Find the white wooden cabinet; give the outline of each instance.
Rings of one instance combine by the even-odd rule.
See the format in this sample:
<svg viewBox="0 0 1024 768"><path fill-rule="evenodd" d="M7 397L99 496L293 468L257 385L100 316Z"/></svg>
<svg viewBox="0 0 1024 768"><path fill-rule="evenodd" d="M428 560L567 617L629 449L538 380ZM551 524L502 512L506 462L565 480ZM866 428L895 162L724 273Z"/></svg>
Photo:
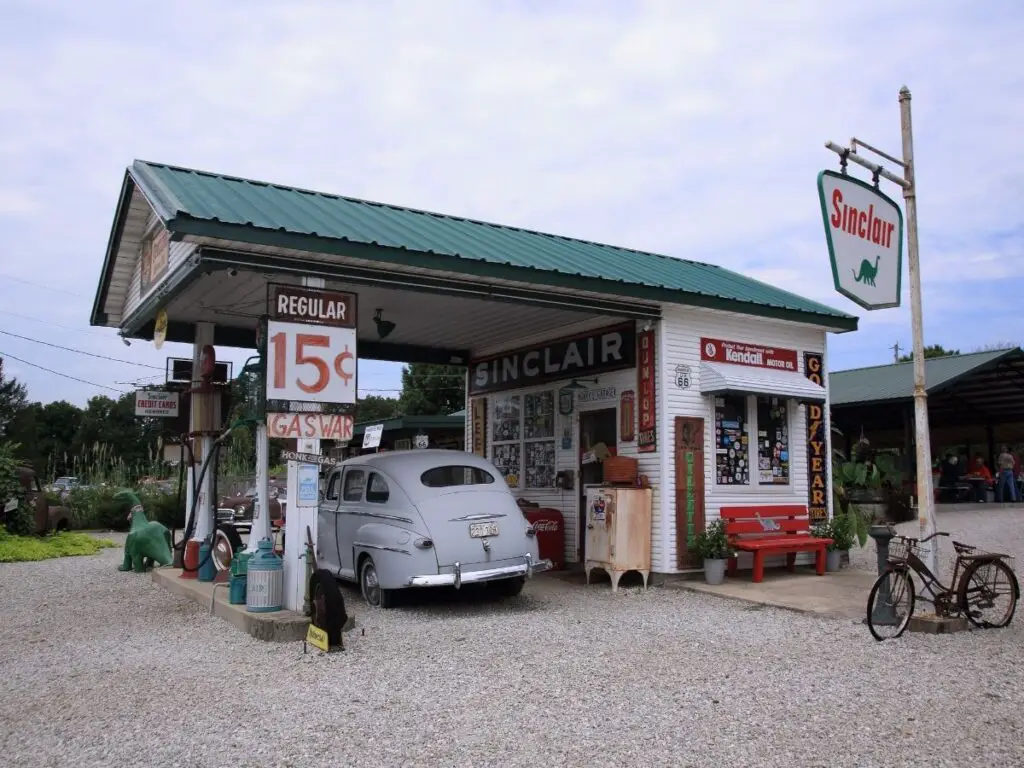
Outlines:
<svg viewBox="0 0 1024 768"><path fill-rule="evenodd" d="M586 579L588 585L591 571L596 568L604 569L611 578L612 590L616 591L621 574L634 570L640 572L646 589L651 567L652 489L593 485L586 487L586 529L584 560Z"/></svg>

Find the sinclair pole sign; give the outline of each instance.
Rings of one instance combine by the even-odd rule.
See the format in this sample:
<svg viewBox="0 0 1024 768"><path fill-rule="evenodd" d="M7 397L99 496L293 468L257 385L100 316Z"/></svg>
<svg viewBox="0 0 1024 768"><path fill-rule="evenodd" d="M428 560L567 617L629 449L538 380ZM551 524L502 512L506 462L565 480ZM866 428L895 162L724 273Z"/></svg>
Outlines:
<svg viewBox="0 0 1024 768"><path fill-rule="evenodd" d="M817 183L835 287L837 291L867 310L899 307L902 269L903 215L899 205L874 186L847 175L844 168L843 174L825 170L819 173Z"/></svg>

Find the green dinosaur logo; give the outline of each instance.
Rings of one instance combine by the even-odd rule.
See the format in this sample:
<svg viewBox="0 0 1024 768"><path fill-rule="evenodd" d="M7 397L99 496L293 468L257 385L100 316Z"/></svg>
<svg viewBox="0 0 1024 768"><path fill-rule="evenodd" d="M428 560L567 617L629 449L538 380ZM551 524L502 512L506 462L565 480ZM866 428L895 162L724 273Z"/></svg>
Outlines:
<svg viewBox="0 0 1024 768"><path fill-rule="evenodd" d="M874 287L880 259L880 255L876 255L876 259L873 266L867 259L862 260L859 274L854 271L854 275L855 281Z"/></svg>

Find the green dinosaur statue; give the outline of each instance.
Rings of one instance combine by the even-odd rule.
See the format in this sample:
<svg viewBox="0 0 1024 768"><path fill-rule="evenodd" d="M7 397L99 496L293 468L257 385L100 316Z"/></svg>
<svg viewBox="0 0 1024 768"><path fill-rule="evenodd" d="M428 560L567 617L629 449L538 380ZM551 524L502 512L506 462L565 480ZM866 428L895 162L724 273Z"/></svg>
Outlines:
<svg viewBox="0 0 1024 768"><path fill-rule="evenodd" d="M141 502L136 494L130 490L125 489L117 492L114 496L115 500L130 504L129 518L131 525L124 547L124 560L118 571L132 570L137 573L143 573L155 564L166 565L172 563L172 541L170 531L162 524L156 521L148 521Z"/></svg>
<svg viewBox="0 0 1024 768"><path fill-rule="evenodd" d="M860 266L860 273L854 272L854 277L856 282L861 282L867 285L875 286L875 279L877 275L880 259L880 255L876 255L874 266L867 259L863 259Z"/></svg>

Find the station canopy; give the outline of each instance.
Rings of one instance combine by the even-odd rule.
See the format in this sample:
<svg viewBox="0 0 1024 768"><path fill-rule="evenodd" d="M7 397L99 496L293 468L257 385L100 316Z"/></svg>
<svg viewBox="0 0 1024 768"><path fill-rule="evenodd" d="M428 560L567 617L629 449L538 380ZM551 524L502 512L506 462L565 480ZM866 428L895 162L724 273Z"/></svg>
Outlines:
<svg viewBox="0 0 1024 768"><path fill-rule="evenodd" d="M265 312L269 282L299 284L303 277L323 278L326 288L357 294L359 358L458 365L518 342L549 340L630 319L658 319L664 303L711 308L814 325L839 332L857 329L857 318L717 266L479 221L138 160L126 169L91 318L92 325L118 328L126 338L152 339L157 311L168 310L168 341L194 342L196 322L215 323L214 345L253 348L258 317ZM169 233L166 253L149 255L148 278L141 276L140 253L159 223ZM379 309L381 318L396 325L384 335L373 320ZM153 287L141 294L143 279Z"/></svg>
<svg viewBox="0 0 1024 768"><path fill-rule="evenodd" d="M941 433L948 442L974 440L978 445L987 440L990 430L994 440L1016 442L1024 440L1024 351L1020 347L927 359L924 363L930 430ZM829 377L830 404L833 423L843 431L879 433L895 429L902 430L906 418L913 425L913 362L832 372Z"/></svg>

